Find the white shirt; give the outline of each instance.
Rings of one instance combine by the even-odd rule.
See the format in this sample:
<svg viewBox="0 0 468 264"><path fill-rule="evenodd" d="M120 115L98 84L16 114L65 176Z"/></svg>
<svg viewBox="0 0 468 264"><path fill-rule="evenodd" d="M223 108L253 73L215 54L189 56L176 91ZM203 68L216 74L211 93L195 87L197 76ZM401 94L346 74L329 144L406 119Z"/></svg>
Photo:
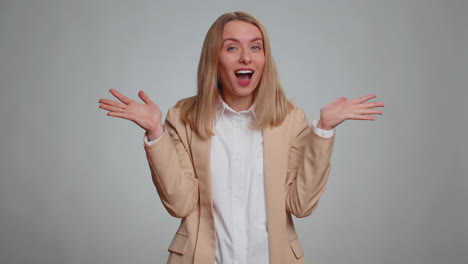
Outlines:
<svg viewBox="0 0 468 264"><path fill-rule="evenodd" d="M217 235L216 264L224 264L269 263L268 248L268 239L265 198L264 192L263 161L263 139L261 130L254 130L249 127L255 119L253 109L237 112L231 108L225 103L221 101L217 111L217 117L211 147L211 165L213 193L213 210Z"/></svg>
<svg viewBox="0 0 468 264"><path fill-rule="evenodd" d="M252 106L249 110L237 112L221 100L217 108L215 127L211 145L211 164L213 204L213 211L215 222L217 241L215 264L269 264L269 258L267 221L264 188L263 153L263 139L261 130L251 129L249 125L256 119ZM327 131L317 128L318 121L314 121L312 127L316 134L325 138L334 136L334 130ZM154 144L159 139L149 142L145 136L145 144L150 145Z"/></svg>

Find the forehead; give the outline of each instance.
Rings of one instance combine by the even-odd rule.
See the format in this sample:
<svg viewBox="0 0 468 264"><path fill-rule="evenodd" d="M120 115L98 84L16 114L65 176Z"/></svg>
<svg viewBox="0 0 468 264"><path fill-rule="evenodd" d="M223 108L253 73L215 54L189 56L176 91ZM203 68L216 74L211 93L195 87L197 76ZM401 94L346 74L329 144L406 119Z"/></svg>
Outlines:
<svg viewBox="0 0 468 264"><path fill-rule="evenodd" d="M242 41L240 40L245 40L249 41L255 38L259 38L263 37L259 29L254 25L250 23L244 21L234 20L235 21L230 21L224 26L223 33L223 39L233 38Z"/></svg>

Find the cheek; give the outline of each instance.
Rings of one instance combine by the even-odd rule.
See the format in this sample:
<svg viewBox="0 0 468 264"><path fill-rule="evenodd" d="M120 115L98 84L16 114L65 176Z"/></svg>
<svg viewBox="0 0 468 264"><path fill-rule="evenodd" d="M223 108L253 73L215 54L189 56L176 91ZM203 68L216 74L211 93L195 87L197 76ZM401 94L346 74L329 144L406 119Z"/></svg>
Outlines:
<svg viewBox="0 0 468 264"><path fill-rule="evenodd" d="M229 73L229 61L225 58L220 58L218 66L218 71L221 77L222 76L227 76Z"/></svg>
<svg viewBox="0 0 468 264"><path fill-rule="evenodd" d="M258 62L257 66L259 71L263 74L263 72L265 64L265 60L264 59L259 61Z"/></svg>
<svg viewBox="0 0 468 264"><path fill-rule="evenodd" d="M220 64L218 66L218 72L220 77L223 78L227 75L227 70L224 64L220 62Z"/></svg>
<svg viewBox="0 0 468 264"><path fill-rule="evenodd" d="M218 70L219 78L223 87L226 88L230 86L229 83L231 82L230 77L228 71L228 69L224 66L220 64L218 67Z"/></svg>
<svg viewBox="0 0 468 264"><path fill-rule="evenodd" d="M257 58L256 63L259 70L260 68L262 72L263 71L265 64L265 57L263 53L262 55Z"/></svg>

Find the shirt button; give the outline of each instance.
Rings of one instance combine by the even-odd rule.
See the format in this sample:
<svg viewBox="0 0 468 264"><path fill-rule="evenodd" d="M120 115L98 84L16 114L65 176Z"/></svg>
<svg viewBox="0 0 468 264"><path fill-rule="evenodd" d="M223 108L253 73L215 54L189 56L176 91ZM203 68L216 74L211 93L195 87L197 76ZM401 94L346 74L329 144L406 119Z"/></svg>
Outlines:
<svg viewBox="0 0 468 264"><path fill-rule="evenodd" d="M234 119L233 117L235 127L241 127L242 123L242 121L240 117L241 116L234 116Z"/></svg>

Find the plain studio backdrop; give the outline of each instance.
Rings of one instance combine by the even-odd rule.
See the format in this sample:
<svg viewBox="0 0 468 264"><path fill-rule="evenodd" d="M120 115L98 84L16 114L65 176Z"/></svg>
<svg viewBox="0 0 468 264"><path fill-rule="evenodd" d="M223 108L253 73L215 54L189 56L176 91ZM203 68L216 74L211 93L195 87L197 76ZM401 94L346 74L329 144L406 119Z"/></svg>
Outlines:
<svg viewBox="0 0 468 264"><path fill-rule="evenodd" d="M258 17L265 25L270 35L273 52L287 96L304 109L310 121L318 118L321 107L341 96L352 98L374 92L386 105L383 116L377 116L376 122L347 121L337 129L330 179L317 209L310 217L294 220L308 263L335 264L349 263L358 264L415 264L468 263L467 113L468 67L468 1L403 0L309 1L186 1L100 1L45 0L41 1L1 0L0 6L0 263L69 264L98 263L165 263L167 248L179 224L179 220L170 216L163 207L153 185L142 145L143 131L131 122L106 116L106 112L98 108L98 98L112 98L107 89L114 88L136 100L138 90L145 90L165 113L177 100L195 94L197 65L204 37L209 27L220 14L231 11L244 10Z"/></svg>

